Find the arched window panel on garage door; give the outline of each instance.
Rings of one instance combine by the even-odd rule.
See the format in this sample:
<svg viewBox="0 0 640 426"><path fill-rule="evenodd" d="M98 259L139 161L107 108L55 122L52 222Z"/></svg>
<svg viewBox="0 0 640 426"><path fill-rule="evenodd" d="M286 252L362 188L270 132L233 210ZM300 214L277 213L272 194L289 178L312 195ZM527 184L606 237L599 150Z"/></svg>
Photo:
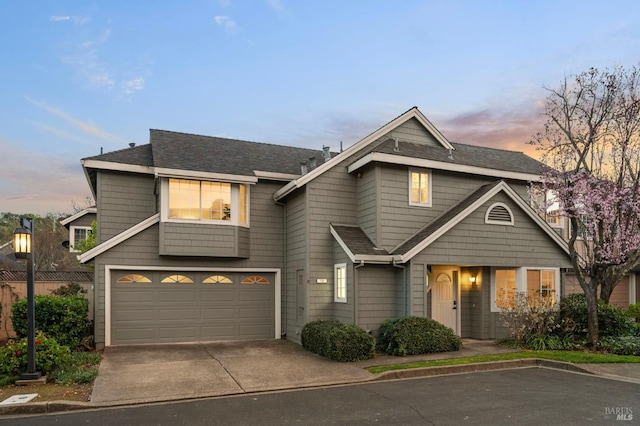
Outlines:
<svg viewBox="0 0 640 426"><path fill-rule="evenodd" d="M146 276L139 274L127 274L127 275L120 277L117 281L117 282L122 283L152 283L151 279Z"/></svg>
<svg viewBox="0 0 640 426"><path fill-rule="evenodd" d="M194 283L193 279L187 276L178 274L172 274L174 275L169 275L165 277L161 280L162 283L179 284L190 284Z"/></svg>
<svg viewBox="0 0 640 426"><path fill-rule="evenodd" d="M261 276L252 275L254 276L249 276L245 278L240 282L243 284L268 284L271 282L265 278Z"/></svg>
<svg viewBox="0 0 640 426"><path fill-rule="evenodd" d="M204 279L203 282L205 284L232 284L233 282L229 277L222 275L211 275Z"/></svg>

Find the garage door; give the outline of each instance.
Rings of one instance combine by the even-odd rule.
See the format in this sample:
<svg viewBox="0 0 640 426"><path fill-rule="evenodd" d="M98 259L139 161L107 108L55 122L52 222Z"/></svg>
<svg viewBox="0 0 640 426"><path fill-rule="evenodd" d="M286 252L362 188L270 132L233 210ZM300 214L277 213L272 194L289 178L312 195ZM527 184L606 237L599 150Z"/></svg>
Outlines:
<svg viewBox="0 0 640 426"><path fill-rule="evenodd" d="M275 332L274 273L185 272L177 271L166 272L150 271L114 271L112 275L111 292L111 344L167 343L266 338L273 338Z"/></svg>

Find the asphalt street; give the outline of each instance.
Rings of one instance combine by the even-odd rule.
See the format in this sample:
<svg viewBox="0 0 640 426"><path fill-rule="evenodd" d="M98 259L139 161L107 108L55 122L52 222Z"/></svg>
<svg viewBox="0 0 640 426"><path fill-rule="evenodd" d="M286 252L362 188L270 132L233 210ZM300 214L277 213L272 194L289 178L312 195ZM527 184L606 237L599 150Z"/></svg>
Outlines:
<svg viewBox="0 0 640 426"><path fill-rule="evenodd" d="M503 425L561 425L640 424L640 384L618 381L589 375L544 368L527 368L488 372L431 377L280 392L263 393L162 404L153 404L26 417L0 418L0 425L147 425L323 425L329 424L440 425L480 424Z"/></svg>

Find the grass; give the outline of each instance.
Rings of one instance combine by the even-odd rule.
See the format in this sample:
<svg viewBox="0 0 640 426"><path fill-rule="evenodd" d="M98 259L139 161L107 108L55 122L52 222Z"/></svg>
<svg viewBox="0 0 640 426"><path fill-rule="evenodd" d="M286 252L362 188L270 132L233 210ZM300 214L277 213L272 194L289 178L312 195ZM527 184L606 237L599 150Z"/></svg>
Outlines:
<svg viewBox="0 0 640 426"><path fill-rule="evenodd" d="M580 363L640 363L640 357L631 355L615 355L594 353L575 351L522 351L509 353L499 354L481 355L469 357L447 359L396 364L391 365L370 367L366 369L373 374L377 374L389 371L418 368L465 364L498 361L532 358L539 358L579 364Z"/></svg>

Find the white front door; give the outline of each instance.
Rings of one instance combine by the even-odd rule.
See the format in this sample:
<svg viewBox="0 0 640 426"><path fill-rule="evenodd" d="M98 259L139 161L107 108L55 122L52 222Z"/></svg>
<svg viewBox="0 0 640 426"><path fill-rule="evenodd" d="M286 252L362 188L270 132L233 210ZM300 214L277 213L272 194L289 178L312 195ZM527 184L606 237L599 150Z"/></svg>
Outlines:
<svg viewBox="0 0 640 426"><path fill-rule="evenodd" d="M458 334L457 320L458 316L457 307L457 271L451 268L441 267L433 267L432 304L432 318L444 325L453 329Z"/></svg>

